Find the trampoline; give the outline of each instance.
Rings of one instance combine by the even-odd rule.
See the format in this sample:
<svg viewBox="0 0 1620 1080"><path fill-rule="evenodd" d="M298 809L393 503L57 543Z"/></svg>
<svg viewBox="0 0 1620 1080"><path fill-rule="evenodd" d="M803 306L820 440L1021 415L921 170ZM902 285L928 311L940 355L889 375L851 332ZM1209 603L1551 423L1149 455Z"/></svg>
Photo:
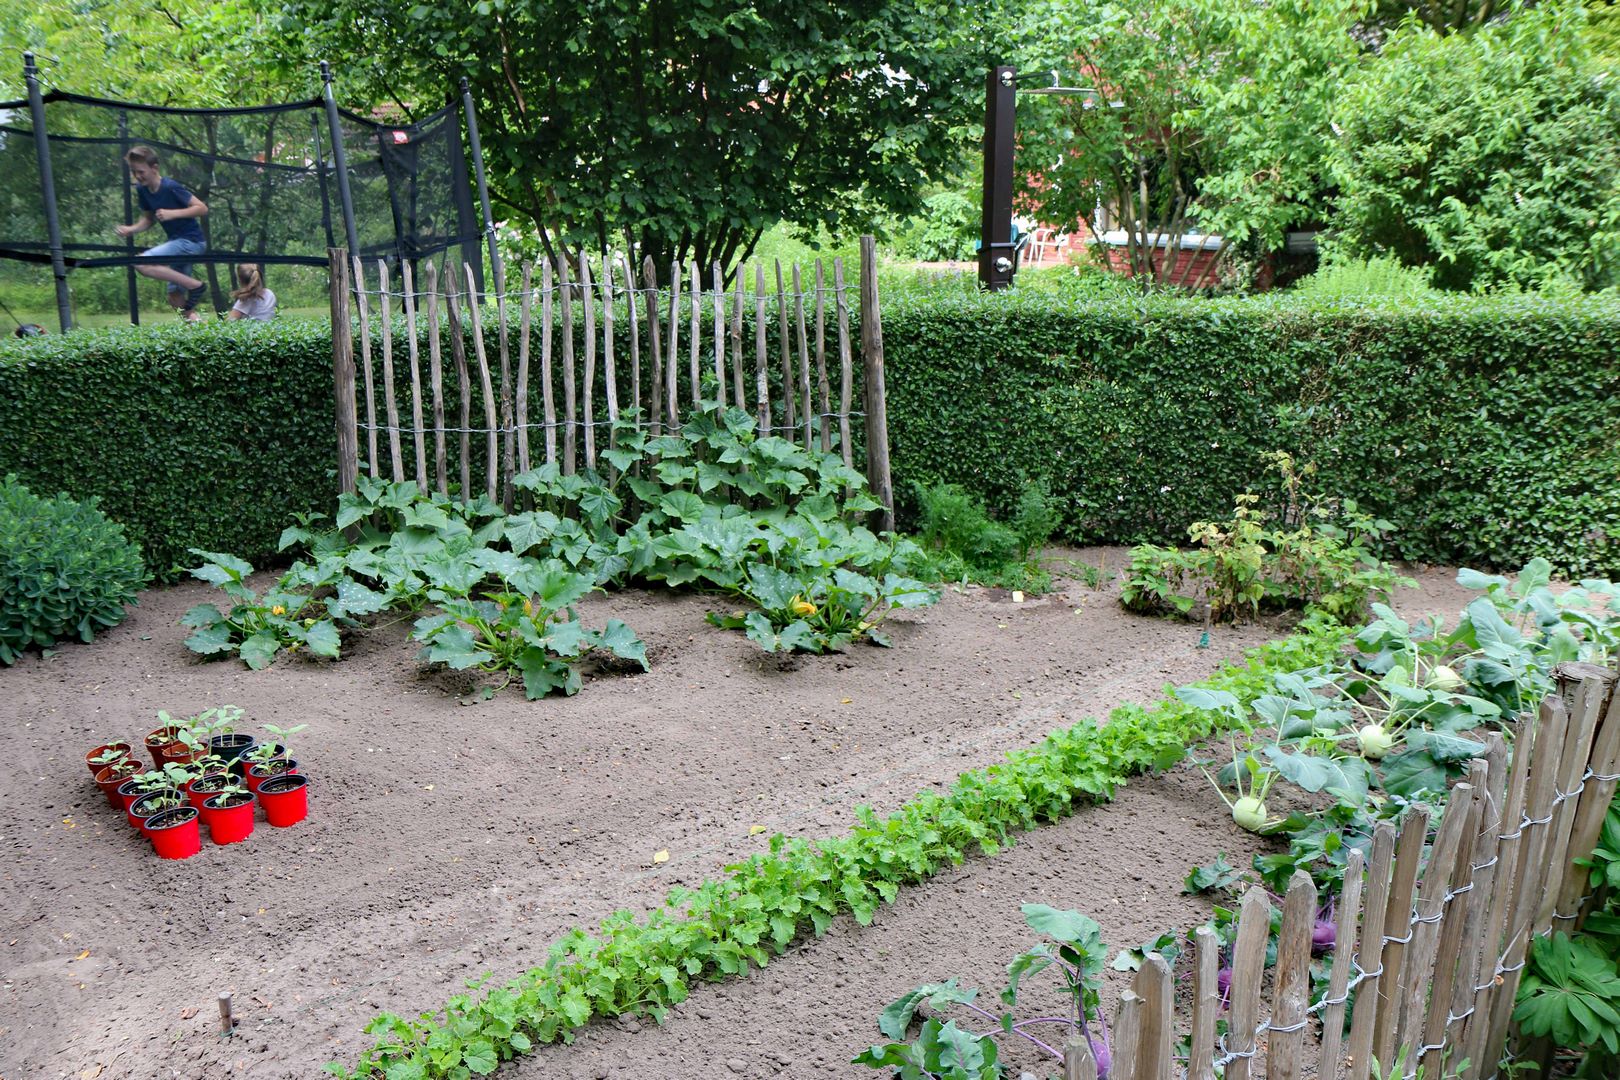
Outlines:
<svg viewBox="0 0 1620 1080"><path fill-rule="evenodd" d="M42 91L32 56L24 56L29 97L0 103L0 173L9 181L0 192L0 257L50 265L62 330L73 326L69 275L77 269L126 267L131 322L139 323L136 265L175 262L174 257L143 257L139 252L164 239L161 225L128 239L117 236L113 226L137 220L141 213L123 155L131 146L147 145L159 153L161 173L178 181L210 207L201 219L208 251L191 259L219 307L230 284L230 264L328 266L328 248L341 246L369 261L385 261L391 270L460 247L460 257L482 272L478 240L493 237L470 95L420 119L392 121L385 116L363 116L336 106L329 72L323 63L324 96L269 106L216 109L174 108L95 98L54 89ZM483 204L483 228L475 216L459 114L464 111Z"/></svg>

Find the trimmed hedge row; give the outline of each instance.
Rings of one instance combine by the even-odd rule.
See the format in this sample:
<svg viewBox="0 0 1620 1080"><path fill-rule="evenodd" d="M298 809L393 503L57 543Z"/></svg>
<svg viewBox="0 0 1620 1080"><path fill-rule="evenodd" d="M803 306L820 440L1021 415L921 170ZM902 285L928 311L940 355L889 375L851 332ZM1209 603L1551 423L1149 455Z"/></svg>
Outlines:
<svg viewBox="0 0 1620 1080"><path fill-rule="evenodd" d="M1540 554L1567 572L1612 574L1620 570L1620 303L1610 297L1555 301L1532 297L1446 298L1376 306L1272 297L1215 301L1161 298L1080 302L1014 291L995 295L897 296L883 310L892 465L899 498L910 500L909 482L955 481L981 494L997 512L1011 512L1024 477L1047 479L1061 507L1064 535L1075 541L1184 543L1192 521L1230 515L1234 492L1267 489L1264 452L1280 448L1320 467L1312 490L1351 497L1393 522L1400 555L1427 562L1514 568Z"/></svg>
<svg viewBox="0 0 1620 1080"><path fill-rule="evenodd" d="M1047 480L1062 512L1062 536L1075 541L1182 542L1191 521L1229 514L1234 492L1267 489L1264 451L1282 449L1319 466L1315 490L1352 497L1395 523L1398 553L1424 561L1513 568L1540 554L1571 573L1620 573L1620 302L1614 299L1442 298L1376 306L1275 297L1230 300L1078 299L1013 290L996 296L909 288L894 291L883 306L892 466L904 519L914 482L957 481L1009 514L1025 478ZM128 329L0 345L0 467L41 489L101 498L105 512L125 524L159 578L170 578L190 546L267 558L291 513L329 507L334 466L329 336L322 324L287 320L268 326L244 323Z"/></svg>
<svg viewBox="0 0 1620 1080"><path fill-rule="evenodd" d="M173 580L178 564L193 565L187 547L234 552L257 562L271 555L293 512L330 508L335 491L336 441L333 420L330 330L324 324L288 320L269 326L247 322L168 325L45 337L0 348L0 474L14 472L39 491L65 491L78 499L100 496L103 513L126 526L156 577Z"/></svg>

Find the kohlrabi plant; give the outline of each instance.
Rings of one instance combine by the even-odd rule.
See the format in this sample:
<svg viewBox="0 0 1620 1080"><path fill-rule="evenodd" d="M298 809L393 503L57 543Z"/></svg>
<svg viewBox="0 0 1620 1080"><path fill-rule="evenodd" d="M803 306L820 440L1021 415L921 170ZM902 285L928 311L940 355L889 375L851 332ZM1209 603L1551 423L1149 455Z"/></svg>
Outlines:
<svg viewBox="0 0 1620 1080"><path fill-rule="evenodd" d="M1106 956L1099 925L1086 915L1030 903L1021 908L1028 926L1049 938L1014 959L1008 969L1008 982L1000 995L1000 1008L993 1010L979 1003L977 990L960 986L955 978L919 986L885 1008L879 1018L879 1031L891 1040L862 1052L852 1062L914 1080L999 1080L1002 1074L996 1038L1017 1037L1038 1048L1062 1067L1062 1045L1072 1032L1086 1039L1097 1062L1099 1080L1108 1080L1112 1053L1100 1005L1101 973ZM1020 1018L1016 1013L1020 988L1044 971L1056 974L1066 1004L1065 1015ZM975 1018L982 1031L957 1026L955 1020L943 1021L938 1013L954 1008ZM908 1039L920 1018L920 1032ZM924 1008L935 1015L919 1016Z"/></svg>

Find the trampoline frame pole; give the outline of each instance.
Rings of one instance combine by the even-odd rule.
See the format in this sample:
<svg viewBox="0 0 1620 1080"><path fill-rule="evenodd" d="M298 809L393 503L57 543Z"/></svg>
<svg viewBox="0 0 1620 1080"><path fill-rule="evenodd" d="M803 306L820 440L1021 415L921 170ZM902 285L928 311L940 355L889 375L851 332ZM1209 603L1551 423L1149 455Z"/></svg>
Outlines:
<svg viewBox="0 0 1620 1080"><path fill-rule="evenodd" d="M124 213L126 221L133 221L132 180L126 156L130 148L127 110L119 109L119 132L121 148L121 166L124 182ZM129 310L131 325L140 325L137 276L134 266L130 265L125 267ZM125 238L126 251L133 257L135 249L132 236Z"/></svg>
<svg viewBox="0 0 1620 1080"><path fill-rule="evenodd" d="M46 220L51 261L61 330L65 333L73 328L71 305L50 155L44 108L34 53L27 51L23 54L25 80L35 141Z"/></svg>
<svg viewBox="0 0 1620 1080"><path fill-rule="evenodd" d="M347 166L346 153L343 142L338 111L333 92L333 79L328 61L320 61L320 68L323 86L323 95L331 138L333 162L337 180L350 258L358 258L360 252Z"/></svg>
<svg viewBox="0 0 1620 1080"><path fill-rule="evenodd" d="M462 76L460 86L481 207L491 268L497 289L504 289L504 276L491 209L487 186L485 169L474 106L468 79Z"/></svg>

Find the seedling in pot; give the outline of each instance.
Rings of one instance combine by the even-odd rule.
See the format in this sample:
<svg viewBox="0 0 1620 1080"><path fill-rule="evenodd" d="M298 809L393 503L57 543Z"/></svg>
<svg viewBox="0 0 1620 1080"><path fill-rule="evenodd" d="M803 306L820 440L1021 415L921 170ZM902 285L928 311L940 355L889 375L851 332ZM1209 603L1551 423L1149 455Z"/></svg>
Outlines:
<svg viewBox="0 0 1620 1080"><path fill-rule="evenodd" d="M128 758L131 752L130 744L117 740L110 740L86 754L86 762L93 776L105 767Z"/></svg>
<svg viewBox="0 0 1620 1080"><path fill-rule="evenodd" d="M298 724L288 728L282 728L276 725L268 723L261 725L274 741L260 742L241 755L251 766L287 756L288 750L285 740L307 728L307 724Z"/></svg>

